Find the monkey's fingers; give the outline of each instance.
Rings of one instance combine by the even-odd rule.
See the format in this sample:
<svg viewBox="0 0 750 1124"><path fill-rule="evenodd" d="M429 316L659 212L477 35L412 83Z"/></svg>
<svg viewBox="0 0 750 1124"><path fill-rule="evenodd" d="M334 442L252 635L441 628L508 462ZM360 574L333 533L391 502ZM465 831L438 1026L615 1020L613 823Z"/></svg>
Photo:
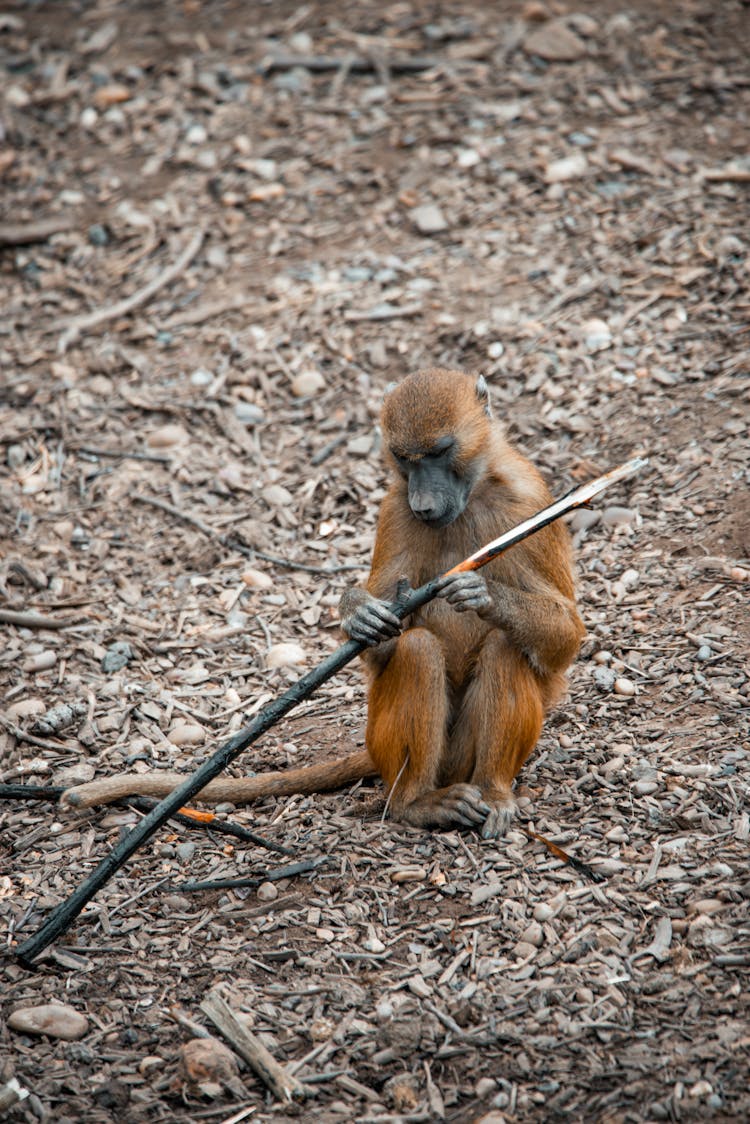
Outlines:
<svg viewBox="0 0 750 1124"><path fill-rule="evenodd" d="M401 622L388 608L384 603L374 600L359 608L348 621L345 629L352 638L371 646L381 642L398 636L401 630Z"/></svg>

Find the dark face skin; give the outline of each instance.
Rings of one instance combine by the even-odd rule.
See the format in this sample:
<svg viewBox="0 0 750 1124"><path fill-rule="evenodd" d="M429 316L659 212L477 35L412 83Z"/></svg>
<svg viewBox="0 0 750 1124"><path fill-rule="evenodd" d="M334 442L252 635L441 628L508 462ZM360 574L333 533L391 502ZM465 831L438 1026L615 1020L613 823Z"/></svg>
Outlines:
<svg viewBox="0 0 750 1124"><path fill-rule="evenodd" d="M455 468L456 443L452 437L443 437L430 450L407 457L393 452L400 474L407 480L409 505L414 515L429 527L437 529L449 525L464 511L473 485L473 477L459 474Z"/></svg>

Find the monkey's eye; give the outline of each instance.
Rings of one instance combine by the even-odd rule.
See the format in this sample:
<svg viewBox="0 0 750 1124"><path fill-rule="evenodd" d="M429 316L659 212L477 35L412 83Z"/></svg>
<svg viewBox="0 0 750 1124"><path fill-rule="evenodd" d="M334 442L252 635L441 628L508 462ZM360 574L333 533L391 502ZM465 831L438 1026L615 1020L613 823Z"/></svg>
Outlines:
<svg viewBox="0 0 750 1124"><path fill-rule="evenodd" d="M446 460L452 456L455 448L455 441L450 438L444 438L435 445L426 455L432 459L437 460Z"/></svg>

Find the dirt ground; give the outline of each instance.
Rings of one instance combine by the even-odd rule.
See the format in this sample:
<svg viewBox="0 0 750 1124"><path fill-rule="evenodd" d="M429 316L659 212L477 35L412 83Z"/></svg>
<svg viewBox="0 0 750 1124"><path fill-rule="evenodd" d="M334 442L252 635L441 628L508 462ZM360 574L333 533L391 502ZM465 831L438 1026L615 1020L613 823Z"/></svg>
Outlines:
<svg viewBox="0 0 750 1124"><path fill-rule="evenodd" d="M347 584L364 580L384 482L376 417L385 383L423 365L455 365L487 376L495 412L559 494L633 455L648 453L649 468L572 519L586 637L569 689L519 780L519 825L500 843L383 823L384 793L377 783L322 797L278 799L218 813L289 850L281 855L238 837L175 822L156 834L29 971L13 954L144 813L125 806L76 813L1 792L2 1015L61 1002L87 1018L85 1033L72 1042L0 1025L0 1089L13 1077L29 1095L8 1111L10 1120L72 1122L317 1121L744 1121L750 1118L748 789L748 453L750 8L736 0L600 0L596 3L246 3L9 2L0 15L0 514L1 526L0 783L59 787L124 770L191 769L261 706L338 645L336 602ZM363 745L362 671L354 664L244 754L232 772L264 771L336 756ZM282 1105L244 1065L199 1072L184 1045L213 1026L199 1006L213 988L309 1092L306 1103ZM523 826L539 831L606 876L596 884L528 838ZM183 882L251 878L251 886L191 892ZM67 726L47 712L67 702ZM279 868L315 859L296 877Z"/></svg>

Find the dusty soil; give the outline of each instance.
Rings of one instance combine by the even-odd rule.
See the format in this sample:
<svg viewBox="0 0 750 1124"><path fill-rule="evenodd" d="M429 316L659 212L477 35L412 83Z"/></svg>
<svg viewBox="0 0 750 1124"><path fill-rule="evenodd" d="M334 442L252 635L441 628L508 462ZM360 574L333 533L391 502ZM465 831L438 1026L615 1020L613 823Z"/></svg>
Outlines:
<svg viewBox="0 0 750 1124"><path fill-rule="evenodd" d="M377 408L385 383L423 365L456 365L486 374L496 412L558 493L636 453L649 453L650 469L597 504L598 520L573 524L587 639L562 703L519 781L522 820L607 876L593 884L517 829L499 843L384 824L380 786L219 812L293 852L287 858L225 834L175 823L159 833L97 896L71 929L29 972L12 955L142 814L127 807L73 814L50 802L2 801L3 1014L55 1000L87 1016L88 1032L72 1043L0 1027L0 1086L14 1075L29 1094L9 1118L62 1122L282 1120L617 1121L748 1120L748 648L748 178L748 7L736 1L603 0L578 8L561 31L542 3L254 4L8 4L0 18L1 222L0 267L2 610L53 617L59 629L4 623L0 782L58 786L124 769L191 768L263 703L337 645L336 602L347 583L364 579L384 478L378 451ZM359 668L351 667L243 756L235 771L268 770L361 747L365 701ZM180 1060L183 1045L209 1023L198 1004L214 986L314 1098L302 1107L279 1105L250 1071L193 1081ZM324 857L314 872L256 887L186 893L184 880L257 877L286 863ZM98 323L78 322L160 279L189 250L158 292ZM271 63L279 54L351 61L327 71ZM80 703L65 729L33 725L59 702ZM437 204L444 229L422 233L415 208ZM52 217L67 228L38 241L29 225ZM545 60L539 32L571 61ZM126 643L131 657L118 670L112 645ZM428 56L428 69L408 71L400 63Z"/></svg>

